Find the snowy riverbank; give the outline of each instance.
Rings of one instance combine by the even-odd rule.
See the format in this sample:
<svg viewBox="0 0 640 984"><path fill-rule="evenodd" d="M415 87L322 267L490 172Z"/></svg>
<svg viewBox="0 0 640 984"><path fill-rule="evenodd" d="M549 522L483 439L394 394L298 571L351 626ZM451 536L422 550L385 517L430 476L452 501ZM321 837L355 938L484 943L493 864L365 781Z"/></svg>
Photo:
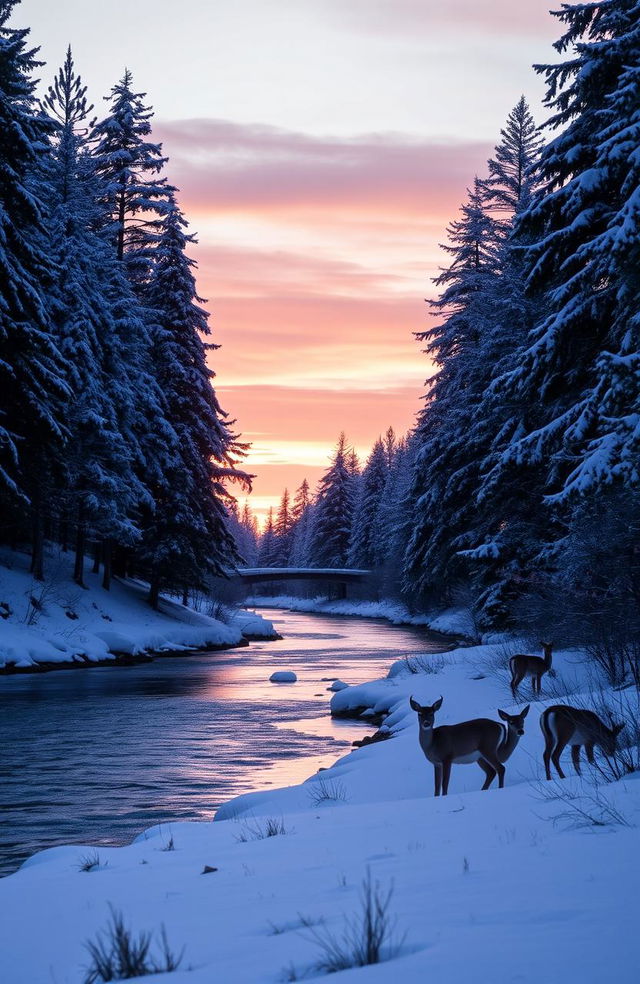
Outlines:
<svg viewBox="0 0 640 984"><path fill-rule="evenodd" d="M356 617L385 619L394 625L406 625L425 626L432 631L477 642L478 631L468 610L460 608L452 608L440 613L412 614L402 603L388 599L379 601L329 600L322 596L311 598L302 598L283 594L271 596L254 596L247 599L247 604L259 608L279 608L294 611Z"/></svg>
<svg viewBox="0 0 640 984"><path fill-rule="evenodd" d="M636 983L640 952L636 930L637 882L634 863L640 814L640 782L637 773L620 782L595 787L585 766L585 781L543 782L539 712L554 697L532 704L524 737L507 765L507 788L479 793L483 775L476 765L454 767L449 798L432 798L432 770L418 748L416 715L408 708L410 694L423 703L444 695L439 724L513 708L503 667L509 646L480 646L394 664L386 678L341 690L332 697L333 710L369 709L385 714L392 739L356 750L301 785L235 798L219 811L215 823L183 823L150 830L126 848L59 847L34 856L18 873L0 881L0 947L13 984L83 984L90 959L85 944L107 928L112 906L136 934L148 929L157 941L163 925L173 951L185 950L180 970L157 979L178 984L208 984L213 979L235 984L301 980L320 975L324 948L317 937L342 939L346 919L359 920L361 889L368 870L383 893L393 886L389 907L398 946L382 951L388 962L342 973L344 981L465 984L471 977L503 984ZM578 705L590 680L577 652L558 653L553 688L565 687Z"/></svg>
<svg viewBox="0 0 640 984"><path fill-rule="evenodd" d="M153 611L146 602L146 586L136 581L114 579L109 592L102 590L99 575L86 574L87 589L79 588L72 580L72 560L63 554L48 557L46 581L37 583L30 574L28 557L22 553L4 552L0 557L0 671L18 671L113 662L118 659L142 657L146 654L177 653L243 645L248 638L278 638L269 621L254 613L242 610L230 614L226 623L162 598L159 612Z"/></svg>

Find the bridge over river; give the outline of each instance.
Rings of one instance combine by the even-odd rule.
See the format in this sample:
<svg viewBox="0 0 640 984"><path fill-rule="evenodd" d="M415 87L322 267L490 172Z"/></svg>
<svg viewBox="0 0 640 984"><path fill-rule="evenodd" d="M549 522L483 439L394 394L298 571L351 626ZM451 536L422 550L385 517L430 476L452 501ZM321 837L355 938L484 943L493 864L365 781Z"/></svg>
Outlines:
<svg viewBox="0 0 640 984"><path fill-rule="evenodd" d="M322 582L335 585L340 598L347 598L347 588L349 584L359 584L365 582L372 572L368 570L357 569L303 568L239 568L233 576L249 586L265 582L290 581Z"/></svg>

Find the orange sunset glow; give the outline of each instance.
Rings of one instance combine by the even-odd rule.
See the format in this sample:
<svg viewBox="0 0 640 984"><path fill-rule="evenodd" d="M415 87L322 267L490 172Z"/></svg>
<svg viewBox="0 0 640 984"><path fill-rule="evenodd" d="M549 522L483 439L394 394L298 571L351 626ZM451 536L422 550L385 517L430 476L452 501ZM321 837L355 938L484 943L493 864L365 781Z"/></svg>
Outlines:
<svg viewBox="0 0 640 984"><path fill-rule="evenodd" d="M144 0L126 11L129 30L121 32L110 8L69 0L62 9L43 0L26 0L25 8L46 61L57 64L71 36L81 56L85 31L104 40L89 66L77 65L91 80L92 97L98 104L125 63L155 109L154 132L169 158L168 178L180 188L180 202L198 239L199 291L208 301L215 341L222 347L210 356L220 400L251 449L244 467L257 475L250 503L259 516L307 477L314 486L342 429L362 457L388 425L401 434L412 426L430 366L413 335L427 324L426 298L442 258L439 243L476 173L481 173L509 110L524 91L539 119L542 87L529 67L556 34L546 0L490 0L481 7L470 0L454 0L446 5L429 0L280 0L276 3L251 0L215 5L195 0L182 7L177 21L167 0Z"/></svg>

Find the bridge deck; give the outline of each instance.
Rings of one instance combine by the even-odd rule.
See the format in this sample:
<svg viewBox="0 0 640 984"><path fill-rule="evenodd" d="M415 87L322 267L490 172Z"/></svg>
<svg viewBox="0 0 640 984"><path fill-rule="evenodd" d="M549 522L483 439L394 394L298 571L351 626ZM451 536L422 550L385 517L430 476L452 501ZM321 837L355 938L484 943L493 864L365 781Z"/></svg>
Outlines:
<svg viewBox="0 0 640 984"><path fill-rule="evenodd" d="M370 570L352 569L311 568L240 568L235 573L242 581L281 580L318 580L340 582L360 582L371 574Z"/></svg>

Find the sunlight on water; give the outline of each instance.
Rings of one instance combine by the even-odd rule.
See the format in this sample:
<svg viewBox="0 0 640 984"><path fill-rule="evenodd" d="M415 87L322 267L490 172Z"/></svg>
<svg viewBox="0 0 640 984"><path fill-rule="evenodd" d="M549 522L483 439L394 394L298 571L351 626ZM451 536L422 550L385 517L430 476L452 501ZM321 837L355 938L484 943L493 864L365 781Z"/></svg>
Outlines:
<svg viewBox="0 0 640 984"><path fill-rule="evenodd" d="M173 820L211 819L220 803L239 793L300 782L348 751L352 741L371 730L354 722L332 721L328 713L330 679L337 677L353 684L385 675L391 663L404 655L439 651L444 645L420 630L393 627L379 621L265 611L285 638L279 641L254 643L248 648L185 658L162 659L146 665L0 677L0 810L0 871L7 874L32 852L58 843L126 844L148 826ZM298 683L273 685L268 678L277 669L294 669Z"/></svg>

